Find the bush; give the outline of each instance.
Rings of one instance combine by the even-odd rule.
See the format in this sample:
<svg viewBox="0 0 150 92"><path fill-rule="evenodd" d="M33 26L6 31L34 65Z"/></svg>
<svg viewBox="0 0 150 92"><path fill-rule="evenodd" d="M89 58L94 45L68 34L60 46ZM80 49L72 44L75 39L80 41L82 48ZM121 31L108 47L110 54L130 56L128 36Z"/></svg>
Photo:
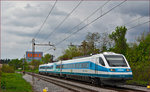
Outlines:
<svg viewBox="0 0 150 92"><path fill-rule="evenodd" d="M14 73L15 72L14 68L8 65L4 65L6 64L3 65L1 70L3 71L1 72L10 73Z"/></svg>
<svg viewBox="0 0 150 92"><path fill-rule="evenodd" d="M149 68L150 64L149 61L146 61L144 62L131 63L130 61L130 65L133 73L133 80L127 81L127 83L132 84L141 85L145 86L148 85L150 76L149 73L150 75L150 70L149 72L150 68L149 70L150 66Z"/></svg>

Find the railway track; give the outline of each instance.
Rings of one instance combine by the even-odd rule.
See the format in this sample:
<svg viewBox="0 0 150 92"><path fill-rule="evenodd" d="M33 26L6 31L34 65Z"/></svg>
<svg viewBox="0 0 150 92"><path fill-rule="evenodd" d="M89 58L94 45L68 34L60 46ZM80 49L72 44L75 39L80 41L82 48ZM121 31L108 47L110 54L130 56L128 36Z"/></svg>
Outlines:
<svg viewBox="0 0 150 92"><path fill-rule="evenodd" d="M40 79L54 84L62 87L74 92L138 92L136 91L141 92L146 92L144 91L131 89L123 87L101 87L89 85L88 83L84 84L86 83L81 83L73 81L66 80L52 77L40 75L38 74L27 73L27 74L32 75L35 77Z"/></svg>

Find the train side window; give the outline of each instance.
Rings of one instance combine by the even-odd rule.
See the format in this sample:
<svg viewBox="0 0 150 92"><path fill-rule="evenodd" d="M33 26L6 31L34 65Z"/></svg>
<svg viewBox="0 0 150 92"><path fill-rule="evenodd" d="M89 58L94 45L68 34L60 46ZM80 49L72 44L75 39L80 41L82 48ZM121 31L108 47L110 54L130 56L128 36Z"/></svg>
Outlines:
<svg viewBox="0 0 150 92"><path fill-rule="evenodd" d="M99 58L99 63L104 66L105 66L103 59L100 57Z"/></svg>
<svg viewBox="0 0 150 92"><path fill-rule="evenodd" d="M78 68L78 64L76 62L75 67L76 68Z"/></svg>

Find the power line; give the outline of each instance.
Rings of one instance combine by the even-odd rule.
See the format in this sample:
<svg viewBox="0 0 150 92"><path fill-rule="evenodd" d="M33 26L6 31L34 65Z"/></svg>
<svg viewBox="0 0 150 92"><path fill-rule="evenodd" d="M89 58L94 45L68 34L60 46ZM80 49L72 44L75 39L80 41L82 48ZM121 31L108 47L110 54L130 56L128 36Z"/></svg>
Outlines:
<svg viewBox="0 0 150 92"><path fill-rule="evenodd" d="M147 21L145 22L132 27L128 28L128 30L130 30L138 26L140 26L150 22L150 21Z"/></svg>
<svg viewBox="0 0 150 92"><path fill-rule="evenodd" d="M128 30L130 30L138 26L144 25L145 24L149 22L150 22L150 21L146 21L146 22L139 24L135 26L129 28ZM133 22L142 18L144 17L138 17L138 18L133 20L126 23L125 24L127 25ZM99 34L110 32L111 31L106 31Z"/></svg>
<svg viewBox="0 0 150 92"><path fill-rule="evenodd" d="M55 6L57 2L57 0L56 0L54 4L50 10L44 21L38 31L35 35L34 38L36 38L36 37L40 32L46 22L48 18Z"/></svg>
<svg viewBox="0 0 150 92"><path fill-rule="evenodd" d="M55 44L55 46L60 44L64 41L70 37L74 34L75 34L83 29L93 23L97 20L105 15L114 9L122 4L126 1L128 0L126 0L122 2L109 10L95 19L89 23L79 29L71 34L69 36Z"/></svg>
<svg viewBox="0 0 150 92"><path fill-rule="evenodd" d="M108 0L108 1L103 4L103 5L99 7L87 17L81 22L77 25L72 28L71 31L73 31L73 29L74 29L83 23L87 20L97 12L101 9L110 1L112 0ZM46 49L44 52L47 51Z"/></svg>
<svg viewBox="0 0 150 92"><path fill-rule="evenodd" d="M90 15L77 25L70 30L73 31L73 29L74 29L83 23L92 16L98 11L104 7L110 0L109 0L97 9Z"/></svg>
<svg viewBox="0 0 150 92"><path fill-rule="evenodd" d="M142 16L140 17L139 17L135 19L123 24L123 26L125 26L134 22L135 21L139 20L140 19L144 17ZM138 25L139 25L139 24L138 23Z"/></svg>
<svg viewBox="0 0 150 92"><path fill-rule="evenodd" d="M112 8L106 12L95 19L89 23L79 29L71 34L69 36L55 44L55 46L59 45L60 44L64 41L70 37L74 34L75 34L83 29L93 23L97 20L105 15L114 9L122 4L126 1L128 0L124 0L124 1ZM47 49L50 50L52 49Z"/></svg>
<svg viewBox="0 0 150 92"><path fill-rule="evenodd" d="M140 19L144 17L142 16L140 17L139 17L136 19L130 21L122 25L127 25L131 23Z"/></svg>
<svg viewBox="0 0 150 92"><path fill-rule="evenodd" d="M76 28L87 20L97 12L105 6L110 0L108 0L108 1L103 4L103 5L98 8L91 14L87 17L81 22L77 25L72 28L71 31L72 31Z"/></svg>
<svg viewBox="0 0 150 92"><path fill-rule="evenodd" d="M52 34L53 33L56 31L57 31L57 30L68 18L79 6L81 4L83 0L81 0L73 9L67 16L63 19L53 31L49 33L47 37L44 39L47 40ZM43 39L42 43L44 41Z"/></svg>
<svg viewBox="0 0 150 92"><path fill-rule="evenodd" d="M134 28L145 24L150 22L150 21L147 21L145 22L132 27L128 28L128 30L130 30ZM137 20L136 18L135 20L131 21L125 24L128 24L132 23L132 22ZM54 46L61 44L61 43L57 44ZM143 18L141 17L137 19ZM47 49L46 53L48 51ZM104 31L103 33L105 33ZM50 48L49 50L51 50Z"/></svg>

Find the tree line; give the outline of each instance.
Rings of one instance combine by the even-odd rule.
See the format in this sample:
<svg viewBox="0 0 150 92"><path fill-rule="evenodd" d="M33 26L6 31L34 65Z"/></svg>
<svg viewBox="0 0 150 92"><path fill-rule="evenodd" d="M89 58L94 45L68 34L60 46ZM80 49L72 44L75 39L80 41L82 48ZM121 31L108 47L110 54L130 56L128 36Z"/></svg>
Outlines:
<svg viewBox="0 0 150 92"><path fill-rule="evenodd" d="M73 57L82 56L86 55L93 54L101 53L106 51L110 51L126 55L127 51L127 50L129 47L127 41L125 37L127 31L126 27L122 27L122 26L120 27L116 27L115 31L110 34L106 33L101 33L101 34L97 32L93 33L90 32L86 35L85 40L84 39L81 43L81 45L77 46L72 44L70 45L69 46L66 50L63 51L63 55L58 58L60 60L72 59Z"/></svg>
<svg viewBox="0 0 150 92"><path fill-rule="evenodd" d="M92 33L90 32L86 35L85 40L84 40L79 44L81 45L76 45L71 43L68 47L68 48L63 51L63 55L60 56L56 59L59 60L66 60L71 59L75 57L82 56L84 56L92 54L96 54L104 52L113 52L123 54L127 59L130 65L133 72L133 77L134 77L132 81L133 81L138 84L147 84L149 80L150 71L150 33L148 32L146 33L144 32L139 36L135 39L136 41L131 43L127 42L127 41L126 37L125 37L128 30L127 29L125 26L118 26L111 34L105 33L100 33L96 32ZM23 63L23 58L19 60L20 59L15 59L7 61L8 65L12 67L15 70L19 68L23 68L23 65L26 70L32 69L33 68L29 66L34 66L34 69L38 69L38 66L41 64L46 63L53 62L53 55L49 54L45 54L42 58L42 61L33 60L31 63L25 62Z"/></svg>

